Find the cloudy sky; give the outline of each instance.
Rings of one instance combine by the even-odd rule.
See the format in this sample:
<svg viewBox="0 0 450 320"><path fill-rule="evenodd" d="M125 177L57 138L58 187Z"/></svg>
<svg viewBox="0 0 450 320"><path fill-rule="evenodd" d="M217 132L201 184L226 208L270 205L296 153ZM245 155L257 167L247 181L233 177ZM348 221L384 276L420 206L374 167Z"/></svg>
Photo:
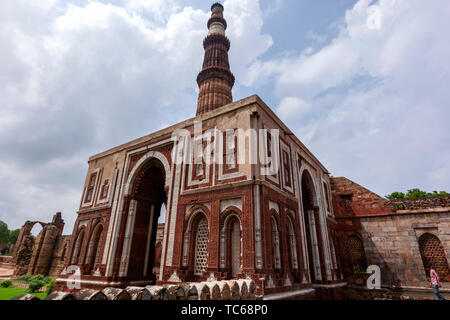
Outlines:
<svg viewBox="0 0 450 320"><path fill-rule="evenodd" d="M225 15L229 25L227 33L232 45L230 52L231 66L237 80L233 93L235 100L257 93L287 123L334 176L346 176L382 195L415 187L427 190L450 190L450 61L450 43L448 33L450 29L450 2L446 0L224 0ZM26 219L48 221L56 211L62 211L66 224L65 234L71 233L80 199L89 156L195 115L197 93L196 76L200 69L203 57L202 41L207 32L206 25L212 1L162 0L0 0L0 219L8 223L10 228L20 227Z"/></svg>

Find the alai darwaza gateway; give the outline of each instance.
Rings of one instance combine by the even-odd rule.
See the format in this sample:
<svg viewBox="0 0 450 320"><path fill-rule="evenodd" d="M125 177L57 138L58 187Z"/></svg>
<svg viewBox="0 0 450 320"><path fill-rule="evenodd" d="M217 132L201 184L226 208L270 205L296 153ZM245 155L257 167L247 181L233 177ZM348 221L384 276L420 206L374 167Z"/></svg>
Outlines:
<svg viewBox="0 0 450 320"><path fill-rule="evenodd" d="M331 201L330 175L327 170L265 103L256 95L233 102L232 89L235 81L229 63L230 42L226 36L227 23L224 17L224 6L215 2L207 26L209 31L203 42L204 62L197 79L199 90L197 109L195 117L103 152L91 157L76 221L67 253L64 269L57 281L57 288L64 290L71 266L78 266L81 274L80 283L82 288L126 287L204 281L208 280L253 279L264 295L291 292L301 296L327 288L339 288L343 283L340 265L335 253L337 225ZM158 220L165 215L164 224L158 224Z"/></svg>

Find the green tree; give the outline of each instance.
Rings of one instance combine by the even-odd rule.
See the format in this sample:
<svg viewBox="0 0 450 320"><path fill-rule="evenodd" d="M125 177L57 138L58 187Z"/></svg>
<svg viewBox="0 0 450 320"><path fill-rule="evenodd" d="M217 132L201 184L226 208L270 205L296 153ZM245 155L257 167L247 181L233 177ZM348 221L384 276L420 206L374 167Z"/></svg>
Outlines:
<svg viewBox="0 0 450 320"><path fill-rule="evenodd" d="M424 191L423 191L418 188L412 188L414 189L409 189L406 193L406 194L402 192L394 192L386 196L386 198L391 200L398 199L411 199L427 197L432 197L439 196L450 195L450 194L445 191L434 191L431 193Z"/></svg>
<svg viewBox="0 0 450 320"><path fill-rule="evenodd" d="M395 192L391 193L392 194L386 196L386 198L391 200L398 199L403 199L405 198L405 194L402 192Z"/></svg>
<svg viewBox="0 0 450 320"><path fill-rule="evenodd" d="M16 230L11 230L9 233L9 244L15 244L17 241L20 231L20 229L14 229Z"/></svg>
<svg viewBox="0 0 450 320"><path fill-rule="evenodd" d="M6 223L0 220L0 244L7 244L9 239L9 231L8 227Z"/></svg>

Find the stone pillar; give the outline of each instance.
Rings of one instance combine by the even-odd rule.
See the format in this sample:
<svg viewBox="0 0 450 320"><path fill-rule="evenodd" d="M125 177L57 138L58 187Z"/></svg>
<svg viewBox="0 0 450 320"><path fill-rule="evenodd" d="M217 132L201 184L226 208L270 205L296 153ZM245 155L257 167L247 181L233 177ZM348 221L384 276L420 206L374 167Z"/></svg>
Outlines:
<svg viewBox="0 0 450 320"><path fill-rule="evenodd" d="M242 204L243 202L241 219L242 227L242 243L243 241L242 250L242 263L241 274L251 274L256 272L255 267L255 241L253 207L254 206L253 199L253 193L251 187L242 198Z"/></svg>
<svg viewBox="0 0 450 320"><path fill-rule="evenodd" d="M42 246L41 245L44 239L47 228L45 226L35 239L32 254L29 266L27 273L30 274L34 274L34 272L37 262L40 252Z"/></svg>
<svg viewBox="0 0 450 320"><path fill-rule="evenodd" d="M314 218L316 230L317 239L319 252L319 256L321 269L321 275L322 281L326 281L327 277L326 269L327 267L325 259L324 247L324 243L322 235L322 226L320 222L320 211L319 207L315 207L314 210Z"/></svg>
<svg viewBox="0 0 450 320"><path fill-rule="evenodd" d="M34 252L38 251L38 254L34 268L31 272L33 274L37 274L48 275L51 265L54 252L55 245L59 234L59 228L54 225L47 225L45 229L45 234L43 234L43 238L40 244L40 248L35 248Z"/></svg>
<svg viewBox="0 0 450 320"><path fill-rule="evenodd" d="M208 247L208 265L206 270L209 272L217 272L219 267L219 255L220 233L219 227L220 223L219 219L220 213L220 201L218 200L211 203L211 214L209 218L210 220L209 236Z"/></svg>
<svg viewBox="0 0 450 320"><path fill-rule="evenodd" d="M12 258L13 256L14 261L17 261L17 255L19 250L20 250L25 238L30 235L32 229L34 225L35 224L30 221L26 221L24 225L23 225L21 229L17 240L12 253Z"/></svg>
<svg viewBox="0 0 450 320"><path fill-rule="evenodd" d="M28 235L22 239L22 240L20 248L17 251L15 261L16 264L14 272L14 277L19 277L27 273L31 258L32 257L33 247L34 240L32 236Z"/></svg>

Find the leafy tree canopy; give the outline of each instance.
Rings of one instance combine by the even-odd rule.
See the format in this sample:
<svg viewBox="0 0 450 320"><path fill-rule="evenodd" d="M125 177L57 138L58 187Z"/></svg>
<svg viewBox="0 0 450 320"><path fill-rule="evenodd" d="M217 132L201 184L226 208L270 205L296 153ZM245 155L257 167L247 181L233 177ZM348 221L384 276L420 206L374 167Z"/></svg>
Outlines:
<svg viewBox="0 0 450 320"><path fill-rule="evenodd" d="M4 245L7 244L15 244L19 235L21 229L11 230L8 229L8 225L4 222L0 220L0 244Z"/></svg>
<svg viewBox="0 0 450 320"><path fill-rule="evenodd" d="M394 192L386 196L386 198L391 200L398 199L410 199L428 197L442 196L446 195L450 195L450 194L445 191L434 191L431 193L424 191L423 191L418 188L414 188L407 191L406 194L402 192Z"/></svg>
<svg viewBox="0 0 450 320"><path fill-rule="evenodd" d="M20 229L14 229L16 230L11 230L9 233L9 244L15 244L17 241L20 231Z"/></svg>
<svg viewBox="0 0 450 320"><path fill-rule="evenodd" d="M0 244L7 244L9 239L9 231L8 227L6 223L0 220Z"/></svg>

